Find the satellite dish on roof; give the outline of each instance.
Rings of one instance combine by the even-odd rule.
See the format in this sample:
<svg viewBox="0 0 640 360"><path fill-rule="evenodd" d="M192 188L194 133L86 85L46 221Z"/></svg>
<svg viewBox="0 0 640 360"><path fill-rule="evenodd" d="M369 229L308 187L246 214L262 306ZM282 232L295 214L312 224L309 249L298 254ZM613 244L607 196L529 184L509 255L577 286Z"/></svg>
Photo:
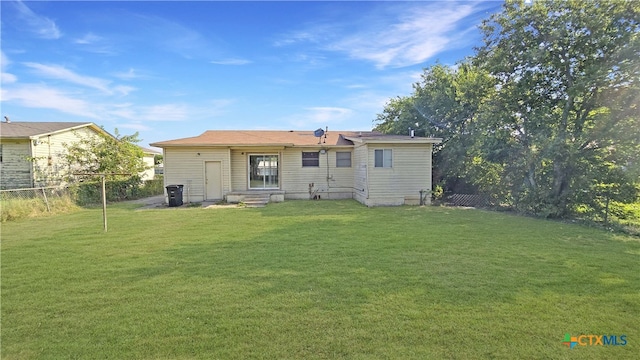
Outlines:
<svg viewBox="0 0 640 360"><path fill-rule="evenodd" d="M314 131L314 136L319 138L323 136L325 133L326 132L322 129L320 128Z"/></svg>

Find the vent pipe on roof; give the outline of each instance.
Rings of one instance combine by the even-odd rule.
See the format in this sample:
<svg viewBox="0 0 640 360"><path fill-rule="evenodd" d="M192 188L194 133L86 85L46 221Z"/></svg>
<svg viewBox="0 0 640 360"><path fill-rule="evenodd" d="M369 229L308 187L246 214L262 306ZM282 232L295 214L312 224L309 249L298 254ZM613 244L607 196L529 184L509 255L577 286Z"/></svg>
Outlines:
<svg viewBox="0 0 640 360"><path fill-rule="evenodd" d="M7 123L11 123L11 121L8 116L4 116L5 122Z"/></svg>
<svg viewBox="0 0 640 360"><path fill-rule="evenodd" d="M411 128L409 128L410 136L412 138L414 138L415 134L415 130Z"/></svg>

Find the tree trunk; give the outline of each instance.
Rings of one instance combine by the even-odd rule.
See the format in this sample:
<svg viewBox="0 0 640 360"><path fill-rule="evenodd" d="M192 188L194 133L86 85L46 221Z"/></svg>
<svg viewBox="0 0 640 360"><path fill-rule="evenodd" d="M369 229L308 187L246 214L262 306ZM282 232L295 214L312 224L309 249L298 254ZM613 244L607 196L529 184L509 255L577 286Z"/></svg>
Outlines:
<svg viewBox="0 0 640 360"><path fill-rule="evenodd" d="M556 207L554 216L559 217L564 217L567 213L567 196L569 192L569 181L571 174L571 166L567 142L567 126L569 116L574 104L574 100L573 96L569 95L566 101L560 121L557 141L559 145L556 151L553 167L553 186L551 203ZM572 83L571 74L569 67L567 73L569 86Z"/></svg>
<svg viewBox="0 0 640 360"><path fill-rule="evenodd" d="M564 194L566 193L567 181L567 175L565 167L561 164L562 160L557 159L554 163L553 169L554 173L554 179L552 196L551 203L556 207L554 216L558 217L562 217L566 212L566 199L564 199Z"/></svg>

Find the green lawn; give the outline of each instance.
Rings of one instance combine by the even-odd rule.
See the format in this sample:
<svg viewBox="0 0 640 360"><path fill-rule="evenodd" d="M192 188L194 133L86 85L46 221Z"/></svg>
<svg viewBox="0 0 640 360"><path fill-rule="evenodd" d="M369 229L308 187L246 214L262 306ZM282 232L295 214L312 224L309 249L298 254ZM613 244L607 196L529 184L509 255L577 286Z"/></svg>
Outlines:
<svg viewBox="0 0 640 360"><path fill-rule="evenodd" d="M289 201L264 208L135 210L129 203L109 207L109 233L102 233L101 209L89 209L70 214L2 224L1 272L2 359L193 359L307 359L311 358L386 359L496 358L559 359L635 359L640 351L640 239L580 226L469 209L402 207L368 209L353 201ZM565 333L626 336L626 346L577 346L571 350L562 344Z"/></svg>

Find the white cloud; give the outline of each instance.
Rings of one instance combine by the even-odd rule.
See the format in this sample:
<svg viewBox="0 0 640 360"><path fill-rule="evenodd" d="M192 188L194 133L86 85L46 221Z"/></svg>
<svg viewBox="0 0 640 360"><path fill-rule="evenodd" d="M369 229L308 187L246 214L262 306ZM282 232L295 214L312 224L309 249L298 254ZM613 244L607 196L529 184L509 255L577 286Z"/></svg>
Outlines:
<svg viewBox="0 0 640 360"><path fill-rule="evenodd" d="M171 103L144 105L137 105L130 102L116 103L88 101L86 95L81 92L82 98L71 93L42 84L25 84L20 86L2 87L0 94L0 101L11 103L28 108L41 108L55 110L64 113L103 121L107 118L126 120L123 127L138 130L149 130L153 128L149 123L172 121L184 121L195 117L209 119L214 116L221 115L234 100L228 99L214 99L195 106L184 103ZM114 92L125 94L136 89L126 86L114 87Z"/></svg>
<svg viewBox="0 0 640 360"><path fill-rule="evenodd" d="M351 109L336 107L312 107L305 109L309 111L310 119L315 122L322 122L333 121L331 122L341 121L352 113Z"/></svg>
<svg viewBox="0 0 640 360"><path fill-rule="evenodd" d="M145 106L136 106L130 103L113 105L109 111L110 116L115 116L129 120L138 121L182 121L188 119L189 109L186 104L164 104Z"/></svg>
<svg viewBox="0 0 640 360"><path fill-rule="evenodd" d="M413 84L420 81L423 73L423 71L410 70L408 71L397 71L387 75L378 77L377 80L380 83L393 90L393 93L397 95L401 94L404 95L409 95L413 90Z"/></svg>
<svg viewBox="0 0 640 360"><path fill-rule="evenodd" d="M330 25L313 25L309 28L283 35L280 39L274 42L274 46L284 46L305 43L314 44L324 50L343 53L351 58L372 62L379 68L411 66L422 63L443 51L458 47L468 39L467 28L459 30L462 22L477 11L478 3L441 2L431 3L419 2L406 4L384 4L375 12L363 15L352 23L334 23Z"/></svg>
<svg viewBox="0 0 640 360"><path fill-rule="evenodd" d="M48 65L37 63L28 62L23 64L34 70L39 75L51 78L63 80L75 84L80 85L99 90L107 94L113 94L113 90L109 86L111 81L95 77L80 75L62 66L56 65Z"/></svg>
<svg viewBox="0 0 640 360"><path fill-rule="evenodd" d="M273 45L277 47L282 47L302 43L319 43L324 42L334 37L336 32L340 26L336 24L316 24L307 29L292 31L281 36L273 42Z"/></svg>
<svg viewBox="0 0 640 360"><path fill-rule="evenodd" d="M106 39L93 33L89 32L82 37L74 39L74 43L79 45L79 49L89 52L98 54L107 55L117 55L120 51L114 44L113 42Z"/></svg>
<svg viewBox="0 0 640 360"><path fill-rule="evenodd" d="M383 93L371 91L362 91L364 92L355 93L345 98L346 102L355 104L354 107L357 111L359 113L375 114L382 111L386 103L390 97L383 94ZM372 116L372 120L373 118L376 116Z"/></svg>
<svg viewBox="0 0 640 360"><path fill-rule="evenodd" d="M7 56L5 55L4 51L0 50L0 70L3 71L6 69L11 62Z"/></svg>
<svg viewBox="0 0 640 360"><path fill-rule="evenodd" d="M228 59L215 60L210 62L210 63L218 65L244 65L252 63L252 61L244 59L234 58L226 58Z"/></svg>
<svg viewBox="0 0 640 360"><path fill-rule="evenodd" d="M26 62L24 65L35 70L39 75L62 80L72 83L96 89L108 93L112 93L108 86L110 81L94 77L80 75L62 66L54 65L47 65L38 63Z"/></svg>
<svg viewBox="0 0 640 360"><path fill-rule="evenodd" d="M112 75L123 80L130 80L142 77L135 69L129 67L128 71L124 72L117 72Z"/></svg>
<svg viewBox="0 0 640 360"><path fill-rule="evenodd" d="M97 107L83 100L74 98L64 93L57 89L37 84L26 84L20 86L8 88L4 87L1 91L1 101L15 102L22 106L32 108L43 108L57 110L69 114L96 119L100 119L97 113L98 111Z"/></svg>
<svg viewBox="0 0 640 360"><path fill-rule="evenodd" d="M146 15L139 14L135 15L126 15L120 20L125 21L134 21L137 25L137 30L144 27L144 30L137 34L146 42L153 43L159 48L179 55L187 59L214 59L220 57L220 49L225 47L225 43L220 39L213 35L209 34L205 36L199 32L175 21L154 15Z"/></svg>
<svg viewBox="0 0 640 360"><path fill-rule="evenodd" d="M76 39L74 42L77 44L87 45L96 43L97 42L102 40L103 38L94 34L90 32L81 38Z"/></svg>
<svg viewBox="0 0 640 360"><path fill-rule="evenodd" d="M17 81L17 77L15 75L8 73L3 72L1 73L0 74L0 83L5 84L15 83Z"/></svg>
<svg viewBox="0 0 640 360"><path fill-rule="evenodd" d="M379 28L369 28L355 33L328 45L329 49L346 53L353 58L367 60L375 63L378 68L407 66L422 63L440 52L449 48L460 39L461 34L455 30L463 19L473 13L474 7L470 5L463 5L447 6L439 2L426 7L416 7L411 11L404 13L390 25Z"/></svg>
<svg viewBox="0 0 640 360"><path fill-rule="evenodd" d="M16 1L11 3L13 3L18 12L18 15L22 21L23 27L36 34L38 37L46 39L56 39L61 38L62 34L54 21L46 17L38 15L34 12L21 1Z"/></svg>
<svg viewBox="0 0 640 360"><path fill-rule="evenodd" d="M134 87L123 85L118 85L113 88L113 91L120 94L121 96L125 96L132 92L133 91L138 90Z"/></svg>
<svg viewBox="0 0 640 360"><path fill-rule="evenodd" d="M313 53L307 52L309 53L299 53L290 57L294 61L301 62L313 67L321 67L327 65L327 57L319 54Z"/></svg>
<svg viewBox="0 0 640 360"><path fill-rule="evenodd" d="M17 77L15 75L5 72L6 69L11 62L8 58L4 53L4 52L0 50L0 83L3 84L8 84L13 83L17 81Z"/></svg>
<svg viewBox="0 0 640 360"><path fill-rule="evenodd" d="M189 108L189 119L195 121L204 120L209 121L213 118L218 117L225 114L229 112L229 107L237 101L234 99L227 99L221 98L219 99L210 99L200 104L195 105Z"/></svg>
<svg viewBox="0 0 640 360"><path fill-rule="evenodd" d="M137 131L147 131L152 130L152 128L146 125L136 122L132 122L134 123L128 123L120 124L117 126L118 128L131 129Z"/></svg>
<svg viewBox="0 0 640 360"><path fill-rule="evenodd" d="M315 38L311 32L303 31L296 31L284 35L280 38L274 41L273 45L277 47L281 47L290 45L302 42L315 42Z"/></svg>
<svg viewBox="0 0 640 360"><path fill-rule="evenodd" d="M133 104L129 103L125 103L123 104L112 104L108 112L110 116L122 118L130 120L136 120L137 115L133 108Z"/></svg>
<svg viewBox="0 0 640 360"><path fill-rule="evenodd" d="M353 113L353 109L338 107L310 107L304 109L304 112L292 115L287 118L290 124L298 128L303 128L308 129L308 128L320 125L330 126L342 123L352 117Z"/></svg>
<svg viewBox="0 0 640 360"><path fill-rule="evenodd" d="M155 105L141 108L140 120L144 120L165 121L177 121L186 120L188 117L188 107L184 104L164 104L160 105Z"/></svg>
<svg viewBox="0 0 640 360"><path fill-rule="evenodd" d="M177 121L210 119L225 113L227 107L236 101L229 99L213 99L199 105L193 105L182 103L170 103L141 106L129 103L112 104L108 112L110 116L129 120L133 123Z"/></svg>

